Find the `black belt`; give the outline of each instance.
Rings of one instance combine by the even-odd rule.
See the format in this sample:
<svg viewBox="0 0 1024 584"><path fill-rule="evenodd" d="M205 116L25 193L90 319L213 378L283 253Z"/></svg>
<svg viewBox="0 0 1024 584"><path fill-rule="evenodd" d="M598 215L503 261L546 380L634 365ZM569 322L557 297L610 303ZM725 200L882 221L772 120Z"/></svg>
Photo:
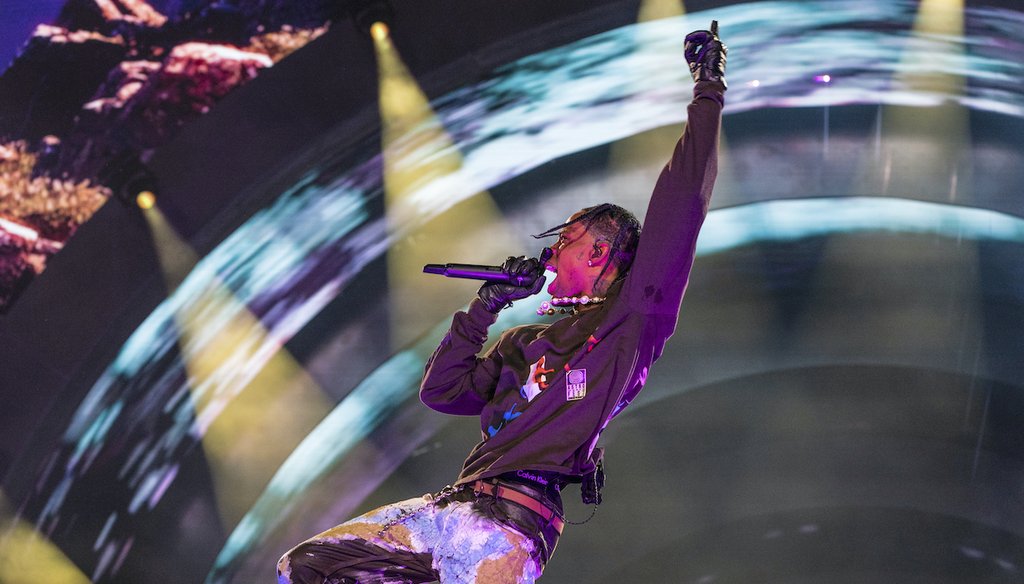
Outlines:
<svg viewBox="0 0 1024 584"><path fill-rule="evenodd" d="M539 515L561 534L564 527L564 522L559 512L544 500L516 489L512 485L497 481L478 480L468 485L476 496L483 494L497 498L507 500L520 505Z"/></svg>

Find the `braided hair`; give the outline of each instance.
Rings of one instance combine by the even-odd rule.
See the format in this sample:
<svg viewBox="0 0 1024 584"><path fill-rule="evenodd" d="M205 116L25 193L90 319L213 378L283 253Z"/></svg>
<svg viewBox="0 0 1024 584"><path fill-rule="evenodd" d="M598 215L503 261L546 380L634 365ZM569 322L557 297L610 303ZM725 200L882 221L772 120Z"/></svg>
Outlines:
<svg viewBox="0 0 1024 584"><path fill-rule="evenodd" d="M556 235L565 228L577 223L583 223L587 231L591 233L597 241L606 241L610 247L609 253L610 261L605 264L597 278L600 279L611 265L615 265L618 270L617 280L623 279L628 272L634 260L641 232L641 226L634 214L622 207L611 203L606 203L584 209L578 217L533 236L537 239Z"/></svg>

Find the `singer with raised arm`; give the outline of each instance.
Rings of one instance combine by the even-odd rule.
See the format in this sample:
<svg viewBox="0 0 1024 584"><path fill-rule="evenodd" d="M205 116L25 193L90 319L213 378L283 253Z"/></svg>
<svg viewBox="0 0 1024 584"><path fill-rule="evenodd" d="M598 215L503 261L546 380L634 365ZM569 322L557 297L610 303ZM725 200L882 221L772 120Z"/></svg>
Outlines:
<svg viewBox="0 0 1024 584"><path fill-rule="evenodd" d="M558 236L539 258L510 258L500 268L468 267L502 275L484 283L466 311L456 313L450 328L426 366L419 396L426 405L442 413L479 416L483 439L471 450L456 481L439 492L381 507L309 539L283 556L278 565L279 583L439 582L444 583L534 583L551 557L565 525L560 492L567 484L579 482L584 503L599 505L604 478L601 449L596 446L602 430L636 397L674 329L695 254L698 233L707 213L717 170L717 149L725 82L726 48L718 39L716 22L710 28L686 36L683 50L696 86L685 130L654 188L643 227L629 211L609 203L580 210L537 237ZM539 314L565 314L553 322L516 327L502 332L491 349L480 355L499 311L542 291L545 269L555 274L547 289L552 298L539 304Z"/></svg>

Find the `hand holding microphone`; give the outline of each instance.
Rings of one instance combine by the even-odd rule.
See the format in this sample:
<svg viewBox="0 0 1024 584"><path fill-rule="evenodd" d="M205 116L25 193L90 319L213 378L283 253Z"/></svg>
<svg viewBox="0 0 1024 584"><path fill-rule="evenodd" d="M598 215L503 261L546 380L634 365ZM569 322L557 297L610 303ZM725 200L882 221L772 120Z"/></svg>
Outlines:
<svg viewBox="0 0 1024 584"><path fill-rule="evenodd" d="M511 306L513 301L537 294L543 286L546 280L544 273L545 268L544 263L537 259L520 257L509 257L502 266L504 272L524 283L523 285L493 282L486 282L478 291L478 296L483 302L488 311L496 313L502 309Z"/></svg>
<svg viewBox="0 0 1024 584"><path fill-rule="evenodd" d="M528 297L537 293L541 290L546 280L544 273L546 264L553 254L551 248L544 248L539 258L509 257L500 267L468 264L429 264L423 267L424 272L450 277L485 280L485 284L479 289L478 295L489 312L496 313L506 307L511 306L512 301Z"/></svg>

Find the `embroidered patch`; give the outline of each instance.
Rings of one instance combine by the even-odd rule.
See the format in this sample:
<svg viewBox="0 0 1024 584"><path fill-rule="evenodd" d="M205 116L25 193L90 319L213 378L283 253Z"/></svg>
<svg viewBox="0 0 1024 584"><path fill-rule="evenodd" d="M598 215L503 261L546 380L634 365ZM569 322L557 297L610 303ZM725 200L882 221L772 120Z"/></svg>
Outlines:
<svg viewBox="0 0 1024 584"><path fill-rule="evenodd" d="M545 389L549 386L548 374L553 373L555 369L547 369L545 366L546 359L544 355L539 360L531 366L528 376L527 383L521 387L520 395L530 402Z"/></svg>
<svg viewBox="0 0 1024 584"><path fill-rule="evenodd" d="M573 401L582 399L586 394L586 369L573 369L568 372L566 378L566 397L567 401Z"/></svg>

